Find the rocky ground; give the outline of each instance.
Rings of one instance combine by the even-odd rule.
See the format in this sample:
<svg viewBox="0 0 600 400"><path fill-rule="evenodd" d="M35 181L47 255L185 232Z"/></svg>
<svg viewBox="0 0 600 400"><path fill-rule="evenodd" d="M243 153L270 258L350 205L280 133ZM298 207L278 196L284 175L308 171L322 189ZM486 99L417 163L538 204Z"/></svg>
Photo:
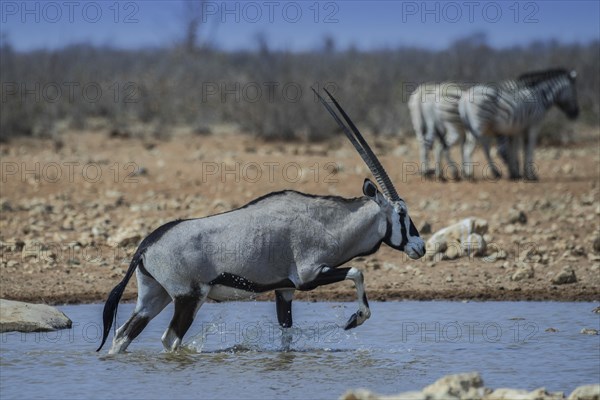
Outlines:
<svg viewBox="0 0 600 400"><path fill-rule="evenodd" d="M522 389L502 388L493 389L485 387L480 374L476 372L444 376L421 391L408 392L390 396L379 395L364 389L351 390L341 396L339 400L565 400L600 400L600 385L596 384L585 385L577 388L567 396L562 392L548 392L543 387L530 392Z"/></svg>
<svg viewBox="0 0 600 400"><path fill-rule="evenodd" d="M52 303L100 302L123 276L138 242L160 224L178 218L201 217L235 208L273 190L290 189L325 195L360 196L363 179L370 175L351 145L343 138L320 144L268 143L226 130L203 136L180 132L168 140L127 138L105 132L71 132L53 140L16 139L0 145L2 158L0 298ZM410 215L426 239L443 227L470 217L485 221L486 230L479 233L487 245L482 255L466 252L463 244L440 250L436 256L414 261L384 246L374 255L351 262L364 270L369 298L381 300L417 299L600 300L600 181L600 153L596 131L594 141L566 147L537 149L536 158L540 181L536 183L489 179L481 155L477 151L476 182L448 182L424 180L417 172L417 150L413 139L374 139L374 147L409 206ZM351 284L346 282L297 295L305 299L353 300L356 296ZM137 290L132 279L124 298L133 299Z"/></svg>

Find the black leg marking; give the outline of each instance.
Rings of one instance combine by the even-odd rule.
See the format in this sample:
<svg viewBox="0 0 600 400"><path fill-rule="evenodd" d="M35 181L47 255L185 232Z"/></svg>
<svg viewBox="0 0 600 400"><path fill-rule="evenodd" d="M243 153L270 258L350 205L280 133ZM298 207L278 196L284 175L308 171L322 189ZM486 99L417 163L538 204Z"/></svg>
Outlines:
<svg viewBox="0 0 600 400"><path fill-rule="evenodd" d="M294 288L294 285L292 281L288 279L283 280L279 282L264 284L251 281L241 276L225 272L222 273L216 278L209 282L209 285L221 285L247 291L255 293L260 293L281 288Z"/></svg>
<svg viewBox="0 0 600 400"><path fill-rule="evenodd" d="M340 282L346 279L348 272L351 268L341 268L339 269L323 266L321 271L313 281L302 284L298 289L301 290L306 291L315 289L317 287L334 283Z"/></svg>
<svg viewBox="0 0 600 400"><path fill-rule="evenodd" d="M276 305L278 321L282 328L287 328L291 327L293 323L292 316L292 300L287 300L281 292L276 290L275 292L276 296Z"/></svg>
<svg viewBox="0 0 600 400"><path fill-rule="evenodd" d="M170 323L170 327L179 339L182 339L185 334L192 324L199 301L200 301L199 296L195 295L187 295L174 298L175 308L174 315Z"/></svg>
<svg viewBox="0 0 600 400"><path fill-rule="evenodd" d="M127 333L128 337L130 340L134 340L142 331L142 330L146 327L150 320L148 317L138 316L132 321L129 332Z"/></svg>
<svg viewBox="0 0 600 400"><path fill-rule="evenodd" d="M143 330L151 319L145 316L141 316L138 314L134 314L125 324L123 328L123 335L128 337L130 341L134 340Z"/></svg>
<svg viewBox="0 0 600 400"><path fill-rule="evenodd" d="M367 298L366 293L363 293L363 301L366 306L369 307L369 304Z"/></svg>

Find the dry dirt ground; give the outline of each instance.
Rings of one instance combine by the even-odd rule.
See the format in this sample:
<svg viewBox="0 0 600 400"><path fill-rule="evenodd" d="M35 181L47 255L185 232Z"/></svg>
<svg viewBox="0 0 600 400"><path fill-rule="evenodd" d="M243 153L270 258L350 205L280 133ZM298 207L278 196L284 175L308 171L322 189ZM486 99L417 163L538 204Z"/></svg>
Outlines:
<svg viewBox="0 0 600 400"><path fill-rule="evenodd" d="M167 140L112 137L106 132L69 132L57 139L16 139L0 145L2 158L0 298L53 303L101 302L122 278L137 244L142 238L164 222L179 218L201 217L235 208L271 191L289 189L324 195L360 196L363 179L371 174L344 137L318 144L264 142L247 135L219 132L204 136L180 133ZM597 132L592 132L593 141L572 146L538 149L535 155L541 181L534 183L487 179L480 150L476 153L476 182L445 182L424 180L417 172L417 147L413 139L373 139L374 147L406 202L413 220L419 229L428 222L434 232L466 217L484 218L488 223L488 257L463 257L453 260L411 259L383 245L378 253L349 263L364 270L368 296L378 300L423 299L600 300L599 205L600 158ZM348 300L356 298L352 283L345 282L298 294L297 298ZM576 283L553 284L555 276L569 265L575 273ZM137 288L133 278L123 298L134 299ZM513 208L524 212L527 222L519 221ZM270 293L260 297L268 299L274 296ZM421 234L426 240L432 233Z"/></svg>

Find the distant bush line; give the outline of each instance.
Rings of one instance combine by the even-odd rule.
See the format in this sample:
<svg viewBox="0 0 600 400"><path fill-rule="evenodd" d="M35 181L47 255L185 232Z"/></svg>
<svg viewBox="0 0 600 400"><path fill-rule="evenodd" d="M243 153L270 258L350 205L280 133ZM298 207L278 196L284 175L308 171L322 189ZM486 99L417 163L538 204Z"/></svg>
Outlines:
<svg viewBox="0 0 600 400"><path fill-rule="evenodd" d="M333 123L313 96L310 87L331 89L360 126L374 135L413 135L406 103L411 91L420 83L428 81L454 80L467 83L494 82L517 76L523 72L554 67L575 68L578 73L578 92L581 122L597 128L600 117L600 41L582 45L542 42L506 49L495 49L472 38L456 41L446 50L438 51L410 48L364 52L355 50L338 51L328 50L299 53L263 50L255 52L185 51L178 47L147 50L126 51L88 45L78 45L52 51L17 52L6 42L0 48L1 111L0 116L0 137L5 140L17 135L50 136L65 128L94 129L94 121L103 120L113 134L167 136L174 126L187 125L200 134L211 133L211 127L220 124L234 124L241 130L266 139L301 140L322 140L335 133ZM564 134L570 123L555 109L546 120L543 131L547 138Z"/></svg>

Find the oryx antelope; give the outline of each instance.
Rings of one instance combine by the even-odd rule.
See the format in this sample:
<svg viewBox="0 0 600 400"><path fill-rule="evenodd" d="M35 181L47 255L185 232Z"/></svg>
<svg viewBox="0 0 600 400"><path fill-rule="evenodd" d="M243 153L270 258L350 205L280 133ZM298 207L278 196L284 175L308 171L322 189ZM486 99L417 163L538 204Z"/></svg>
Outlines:
<svg viewBox="0 0 600 400"><path fill-rule="evenodd" d="M150 321L173 300L174 315L162 338L163 345L168 351L177 350L201 305L208 299L220 301L249 298L258 293L275 290L278 322L284 329L292 326L292 299L295 290L307 291L320 286L347 280L354 280L359 304L358 311L351 316L344 328L349 329L361 325L371 315L363 284L363 273L354 267L336 268L356 257L375 253L382 243L404 252L412 259L418 259L425 254L425 245L408 214L406 203L400 198L386 172L354 124L330 93L326 91L347 125L340 118L331 106L315 91L319 99L340 126L370 169L382 192L367 178L362 187L364 196L350 199L333 196L316 196L288 190L267 194L238 209L204 218L172 221L160 227L144 239L136 251L124 278L110 293L103 312L104 332L99 351L106 341L117 310L118 303L131 276L136 270L138 285L138 300L133 314L116 332L110 353L122 353ZM224 245L228 251L218 251Z"/></svg>
<svg viewBox="0 0 600 400"><path fill-rule="evenodd" d="M579 112L575 84L576 72L563 69L552 69L523 74L517 80L505 81L496 86L486 85L477 85L464 92L459 102L459 113L465 126L473 136L480 140L489 163L489 140L491 136L504 135L508 136L507 160L511 179L517 179L521 177L518 158L518 152L526 135L527 145L524 152L524 177L528 180L537 180L533 158L537 134L541 123L548 109L556 105L571 119L576 118ZM472 166L470 162L474 144L464 151L468 159L465 165Z"/></svg>

